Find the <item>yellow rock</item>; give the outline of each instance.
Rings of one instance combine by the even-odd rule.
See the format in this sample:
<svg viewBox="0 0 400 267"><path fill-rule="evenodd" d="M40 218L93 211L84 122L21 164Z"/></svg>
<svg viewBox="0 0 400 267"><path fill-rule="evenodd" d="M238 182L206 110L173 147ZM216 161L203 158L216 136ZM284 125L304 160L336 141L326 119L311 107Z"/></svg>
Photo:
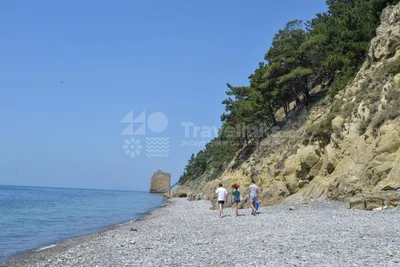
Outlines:
<svg viewBox="0 0 400 267"><path fill-rule="evenodd" d="M334 131L336 131L340 132L342 130L344 122L344 118L340 116L335 117L332 121L332 127Z"/></svg>
<svg viewBox="0 0 400 267"><path fill-rule="evenodd" d="M398 74L394 76L393 81L396 85L400 87L400 73L398 73Z"/></svg>

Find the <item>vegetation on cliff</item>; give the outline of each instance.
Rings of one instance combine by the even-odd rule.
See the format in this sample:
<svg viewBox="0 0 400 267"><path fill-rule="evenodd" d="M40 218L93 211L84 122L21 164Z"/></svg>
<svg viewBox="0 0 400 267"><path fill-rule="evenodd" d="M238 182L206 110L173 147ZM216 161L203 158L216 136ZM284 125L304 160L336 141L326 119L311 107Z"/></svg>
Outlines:
<svg viewBox="0 0 400 267"><path fill-rule="evenodd" d="M390 4L398 4L400 0L327 0L328 11L317 15L312 20L305 23L299 20L294 20L287 23L285 27L275 34L270 48L266 53L264 59L249 77L249 85L243 86L235 86L228 84L227 99L222 102L225 106L226 111L221 117L223 125L218 136L196 155L192 155L179 182L182 184L205 174L209 179L213 179L222 173L228 162L232 160L236 152L246 144L251 144L264 138L269 128L277 124L276 111L282 109L286 116L291 112L291 103L295 103L294 109L301 105L313 104L310 89L317 85L324 84L329 88L329 94L333 96L343 89L348 82L352 79L366 58L370 42L380 21L380 14L385 7ZM328 127L321 125L323 129L329 131Z"/></svg>

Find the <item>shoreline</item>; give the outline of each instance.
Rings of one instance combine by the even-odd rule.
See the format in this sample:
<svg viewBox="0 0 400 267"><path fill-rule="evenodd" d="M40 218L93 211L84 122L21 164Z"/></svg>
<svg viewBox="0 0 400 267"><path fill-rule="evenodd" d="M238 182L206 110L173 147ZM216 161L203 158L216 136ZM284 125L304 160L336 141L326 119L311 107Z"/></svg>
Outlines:
<svg viewBox="0 0 400 267"><path fill-rule="evenodd" d="M260 207L258 215L253 216L250 209L239 209L239 216L235 217L232 208L224 208L224 217L220 219L218 210L210 210L210 204L208 200L189 201L185 198L171 198L161 207L134 221L104 232L102 236L89 235L63 242L57 246L2 265L0 267L54 267L91 266L95 267L140 266L274 266L400 266L400 241L397 237L400 232L400 208L375 211L353 210L348 208L342 203L324 200L318 200L308 203L291 203Z"/></svg>
<svg viewBox="0 0 400 267"><path fill-rule="evenodd" d="M78 245L78 244L90 241L95 238L99 237L97 233L106 234L111 231L124 227L128 225L132 225L139 221L145 220L146 217L151 216L154 212L158 210L166 207L172 204L172 202L164 198L163 198L160 205L149 210L138 214L138 217L127 221L116 224L106 225L101 228L104 229L100 232L95 231L66 239L52 242L48 244L43 244L42 246L22 251L17 252L6 257L10 258L3 262L0 262L0 267L4 267L27 266L26 263L29 266L38 262L38 258L40 262L41 261L48 256L52 254L61 253L67 251L71 247Z"/></svg>

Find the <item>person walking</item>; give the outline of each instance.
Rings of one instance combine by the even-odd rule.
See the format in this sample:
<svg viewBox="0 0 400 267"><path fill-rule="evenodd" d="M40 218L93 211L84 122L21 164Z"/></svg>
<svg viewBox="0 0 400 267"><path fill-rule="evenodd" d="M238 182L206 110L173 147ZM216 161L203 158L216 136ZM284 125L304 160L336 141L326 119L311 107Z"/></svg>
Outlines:
<svg viewBox="0 0 400 267"><path fill-rule="evenodd" d="M219 186L219 188L217 188L216 193L218 196L218 201L220 212L220 216L222 219L223 215L223 206L227 198L228 193L226 189L224 188L222 183L220 183Z"/></svg>
<svg viewBox="0 0 400 267"><path fill-rule="evenodd" d="M256 212L255 205L258 200L258 196L259 188L255 183L254 179L252 179L251 184L249 187L249 197L250 205L252 209L252 213L251 214L255 216L256 214Z"/></svg>
<svg viewBox="0 0 400 267"><path fill-rule="evenodd" d="M236 218L238 215L238 205L240 201L240 196L239 185L235 183L236 184L232 185L233 205L234 203L234 211Z"/></svg>

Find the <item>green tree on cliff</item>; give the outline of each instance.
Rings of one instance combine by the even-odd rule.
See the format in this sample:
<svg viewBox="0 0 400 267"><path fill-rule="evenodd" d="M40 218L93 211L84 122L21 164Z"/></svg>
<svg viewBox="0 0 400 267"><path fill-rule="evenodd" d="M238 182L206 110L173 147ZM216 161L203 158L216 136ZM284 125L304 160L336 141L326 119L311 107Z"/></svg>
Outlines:
<svg viewBox="0 0 400 267"><path fill-rule="evenodd" d="M254 139L253 133L246 130L244 135L232 130L244 127L249 130L252 126L273 125L277 123L274 112L282 107L286 115L290 112L289 105L293 100L299 105L303 102L308 103L311 97L309 93L311 87L316 84L329 84L331 96L344 88L362 64L366 57L370 41L375 35L376 28L379 24L381 11L389 4L398 4L400 0L326 0L328 12L318 14L311 20L305 23L299 20L294 20L287 23L285 27L275 34L271 45L264 58L265 62L260 62L254 73L249 76L249 85L239 86L233 86L228 83L227 99L222 102L225 106L225 111L221 118L223 124L220 130L221 134L196 155L190 159L184 173L181 178L181 183L190 179L194 179L209 172L211 179L223 171L226 165L233 157L235 153L243 145Z"/></svg>

